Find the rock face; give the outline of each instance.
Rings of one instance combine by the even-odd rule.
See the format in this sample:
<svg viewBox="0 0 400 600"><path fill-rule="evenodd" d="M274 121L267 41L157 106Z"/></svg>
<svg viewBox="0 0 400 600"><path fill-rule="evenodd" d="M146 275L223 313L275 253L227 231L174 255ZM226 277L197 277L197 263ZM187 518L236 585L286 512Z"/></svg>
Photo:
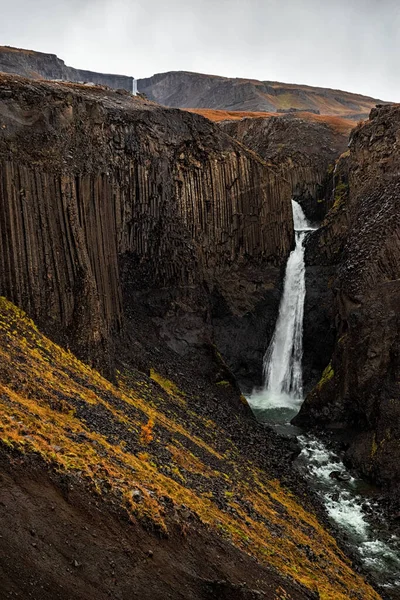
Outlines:
<svg viewBox="0 0 400 600"><path fill-rule="evenodd" d="M56 55L9 47L0 46L0 72L15 74L34 79L65 80L75 82L90 82L99 85L106 85L115 89L124 89L132 93L134 78L122 75L106 74L73 68L65 65L64 61L57 57Z"/></svg>
<svg viewBox="0 0 400 600"><path fill-rule="evenodd" d="M290 187L292 196L301 204L307 217L314 222L320 222L334 202L332 190L334 164L339 155L347 148L349 127L339 119L310 118L288 115L225 121L217 123L225 132L256 152L279 171L283 179ZM305 308L304 335L304 382L306 389L318 381L321 372L330 360L334 339L334 329L331 324L332 316L332 300L328 282L333 274L333 268L322 269L309 261L306 273L307 294ZM234 369L243 387L260 384L262 354L275 326L276 307L279 302L279 290L272 288L268 296L264 296L258 307L237 324L236 330L243 331L237 353ZM225 348L225 338L229 339L233 317L219 313L213 316L218 347ZM249 358L241 366L240 356L253 358L249 369Z"/></svg>
<svg viewBox="0 0 400 600"><path fill-rule="evenodd" d="M228 313L240 316L252 310L271 288L276 288L292 242L292 223L289 189L276 170L222 132L206 119L186 112L164 109L121 92L56 83L30 82L13 76L1 76L0 97L0 236L2 247L0 258L0 292L26 310L43 329L65 345L70 344L82 358L95 361L112 350L110 345L123 326L125 309L135 312L135 306L144 305L172 349L183 354L191 347L212 341L210 300L218 298Z"/></svg>
<svg viewBox="0 0 400 600"><path fill-rule="evenodd" d="M367 97L342 91L301 85L243 79L236 79L188 72L178 71L158 74L148 78L138 80L138 89L149 98L167 106L185 108L202 108L247 111L269 111L291 112L307 110L317 114L336 115L356 120L365 118L378 101Z"/></svg>
<svg viewBox="0 0 400 600"><path fill-rule="evenodd" d="M399 358L400 334L400 183L399 176L400 108L396 106L386 106L372 111L368 122L356 129L352 136L349 156L345 158L348 168L348 188L344 174L334 207L311 250L314 259L318 254L325 263L338 261L337 273L333 286L338 334L332 359L321 380L307 398L298 417L298 422L305 423L343 426L354 430L347 454L349 459L374 480L395 490L400 479L400 362Z"/></svg>
<svg viewBox="0 0 400 600"><path fill-rule="evenodd" d="M326 193L326 188L332 178L334 164L339 155L347 149L349 127L339 119L303 118L291 115L282 117L254 118L245 118L240 120L224 121L218 124L224 131L256 152L264 159L278 168L283 178L289 182L292 192L292 197L302 205L307 217L313 221L321 221L331 205L331 196Z"/></svg>

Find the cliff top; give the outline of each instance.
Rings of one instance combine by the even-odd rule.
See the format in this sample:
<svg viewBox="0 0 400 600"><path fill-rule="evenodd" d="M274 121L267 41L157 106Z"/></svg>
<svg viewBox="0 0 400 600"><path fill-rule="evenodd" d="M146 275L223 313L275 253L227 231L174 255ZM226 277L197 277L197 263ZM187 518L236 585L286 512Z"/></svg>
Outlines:
<svg viewBox="0 0 400 600"><path fill-rule="evenodd" d="M107 85L115 89L121 88L126 90L131 93L133 89L133 77L124 75L98 73L93 71L82 69L77 69L66 65L64 61L55 55L36 51L5 46L0 46L0 72L15 74L32 79L67 80L76 82L83 81L90 81L96 84Z"/></svg>
<svg viewBox="0 0 400 600"><path fill-rule="evenodd" d="M213 109L199 109L189 108L184 110L186 110L203 116L214 122L233 121L249 118L265 118L278 117L283 119L288 118L302 119L311 122L315 122L325 124L335 132L340 133L347 136L354 127L354 121L336 116L320 115L304 111L300 111L295 113L289 113L246 111L229 111Z"/></svg>

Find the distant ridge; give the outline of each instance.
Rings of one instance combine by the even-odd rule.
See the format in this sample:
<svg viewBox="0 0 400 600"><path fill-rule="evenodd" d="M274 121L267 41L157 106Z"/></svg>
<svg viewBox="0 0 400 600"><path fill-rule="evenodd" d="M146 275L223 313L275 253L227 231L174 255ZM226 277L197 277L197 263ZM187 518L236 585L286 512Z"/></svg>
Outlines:
<svg viewBox="0 0 400 600"><path fill-rule="evenodd" d="M124 89L132 93L135 78L124 75L107 74L84 70L77 69L65 65L64 61L53 54L49 54L25 49L21 49L7 46L0 46L0 72L15 74L32 79L66 80L74 82L90 82L99 85L106 85L115 89Z"/></svg>
<svg viewBox="0 0 400 600"><path fill-rule="evenodd" d="M232 78L181 71L173 71L154 75L149 78L138 80L138 89L150 99L169 107L217 109L231 111L247 111L289 113L304 111L322 115L337 116L356 121L366 118L373 107L377 104L383 104L381 100L343 91L325 88L250 79Z"/></svg>

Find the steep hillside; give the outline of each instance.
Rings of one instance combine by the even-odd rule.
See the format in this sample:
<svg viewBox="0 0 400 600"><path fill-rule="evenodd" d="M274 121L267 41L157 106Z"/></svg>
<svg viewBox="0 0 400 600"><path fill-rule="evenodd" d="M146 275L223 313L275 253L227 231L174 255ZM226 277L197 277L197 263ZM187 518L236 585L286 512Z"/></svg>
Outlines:
<svg viewBox="0 0 400 600"><path fill-rule="evenodd" d="M357 94L337 90L292 84L225 77L180 71L157 74L148 78L138 80L138 89L150 99L169 107L220 109L231 111L252 111L271 112L310 111L318 114L340 116L357 121L368 116L369 111L380 101Z"/></svg>
<svg viewBox="0 0 400 600"><path fill-rule="evenodd" d="M0 302L0 459L1 471L0 512L2 527L0 539L0 594L44 600L121 599L161 600L165 598L245 600L255 599L320 600L376 599L380 598L351 568L350 563L314 515L310 503L305 509L304 485L290 476L298 497L278 482L289 461L278 438L253 422L244 423L232 418L223 424L203 415L203 406L209 401L207 388L200 399L153 371L150 378L136 371L119 372L117 388L67 352L48 341L22 312L2 298ZM243 444L238 446L231 437L241 428ZM216 386L213 394L227 393Z"/></svg>
<svg viewBox="0 0 400 600"><path fill-rule="evenodd" d="M400 480L400 364L399 359L400 337L400 182L399 178L400 106L394 105L372 110L370 120L353 131L349 153L339 162L335 192L335 203L320 231L315 234L310 242L309 260L318 265L336 265L336 279L330 282L334 297L338 335L332 360L319 384L307 398L297 422L346 427L353 431L347 454L348 458L368 476L390 489L397 500Z"/></svg>
<svg viewBox="0 0 400 600"><path fill-rule="evenodd" d="M54 55L6 46L0 46L0 72L15 74L32 79L65 80L75 82L88 82L100 85L106 85L115 89L124 89L132 93L134 80L132 77L121 75L97 73L90 71L78 69L65 65L64 61Z"/></svg>
<svg viewBox="0 0 400 600"><path fill-rule="evenodd" d="M156 328L174 351L184 355L193 348L212 343L211 310L218 302L239 317L249 312L268 295L272 298L266 306L272 317L258 322L257 330L264 346L267 326L273 326L281 273L293 239L289 187L277 170L222 132L217 126L199 116L177 110L165 109L122 92L63 83L35 82L12 76L0 75L0 242L0 291L28 312L45 331L86 359L100 364L113 359L113 344L144 305L151 330ZM233 339L236 345L251 338L245 325ZM128 323L124 317L127 311L131 314ZM263 347L257 352L261 361ZM241 357L246 362L246 350Z"/></svg>

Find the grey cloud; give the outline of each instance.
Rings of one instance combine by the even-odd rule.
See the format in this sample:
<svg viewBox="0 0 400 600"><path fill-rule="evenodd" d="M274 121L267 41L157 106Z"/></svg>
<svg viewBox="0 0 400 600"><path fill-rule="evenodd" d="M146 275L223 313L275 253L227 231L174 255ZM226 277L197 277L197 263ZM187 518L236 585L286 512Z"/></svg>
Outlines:
<svg viewBox="0 0 400 600"><path fill-rule="evenodd" d="M344 89L400 102L400 82L397 77L400 59L400 7L397 0L338 0L328 3L324 0L200 0L156 0L140 1L118 0L7 0L0 0L2 17L0 25L0 43L56 53L72 66L144 77L167 70L189 70L223 75L301 83Z"/></svg>

